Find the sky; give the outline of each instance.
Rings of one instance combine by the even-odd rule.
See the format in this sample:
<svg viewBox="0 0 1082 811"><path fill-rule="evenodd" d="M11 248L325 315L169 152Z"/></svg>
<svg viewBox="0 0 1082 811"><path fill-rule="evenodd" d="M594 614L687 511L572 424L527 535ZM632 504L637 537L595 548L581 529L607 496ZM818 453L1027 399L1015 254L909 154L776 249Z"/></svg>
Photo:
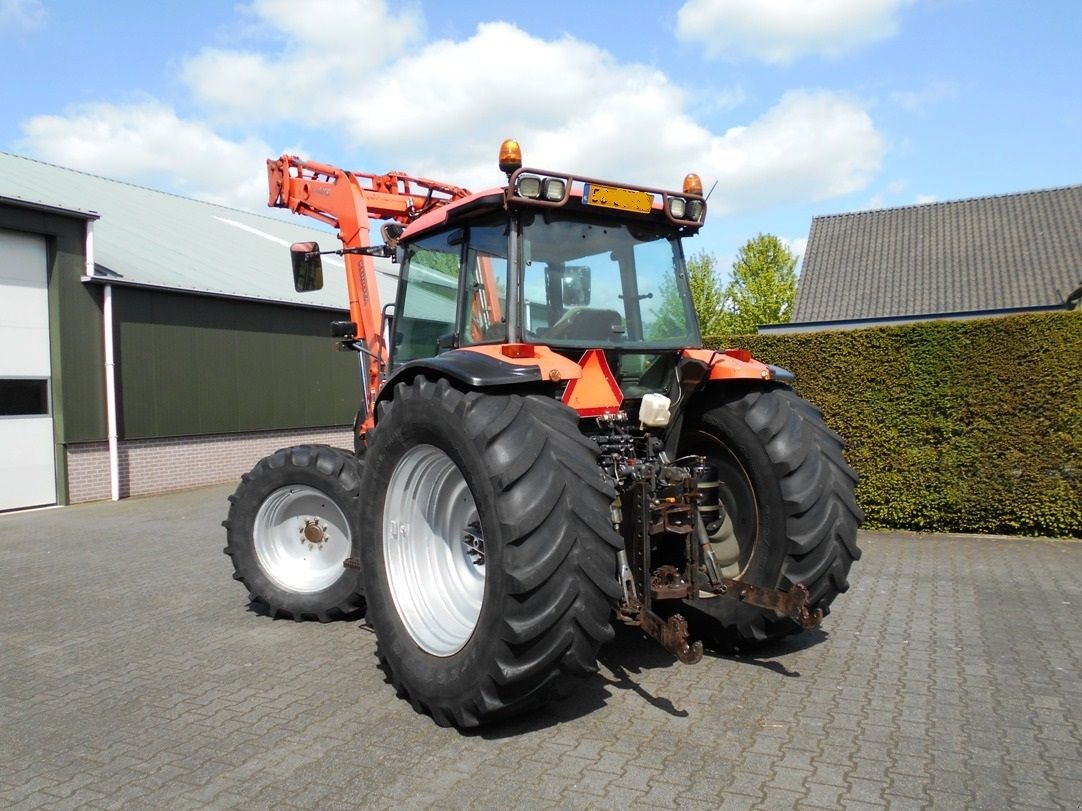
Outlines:
<svg viewBox="0 0 1082 811"><path fill-rule="evenodd" d="M289 153L363 172L405 171L478 190L502 184L496 154L504 137L520 141L526 165L645 185L679 188L686 173L696 171L711 192L707 224L686 250L711 252L726 269L744 242L760 233L776 234L801 255L813 216L1082 184L1082 4L1074 0L664 0L485 2L465 0L298 0L117 2L113 0L0 0L0 110L0 150L196 198L267 213L265 159Z"/></svg>

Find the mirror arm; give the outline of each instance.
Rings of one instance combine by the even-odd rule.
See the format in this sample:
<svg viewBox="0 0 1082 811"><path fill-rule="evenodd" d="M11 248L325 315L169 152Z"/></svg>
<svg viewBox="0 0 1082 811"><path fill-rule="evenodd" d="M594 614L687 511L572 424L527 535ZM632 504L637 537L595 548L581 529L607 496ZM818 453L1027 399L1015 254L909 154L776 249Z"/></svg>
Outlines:
<svg viewBox="0 0 1082 811"><path fill-rule="evenodd" d="M361 247L319 252L322 254L332 254L341 256L346 254L361 255L389 258L393 257L395 252L393 246L387 245Z"/></svg>
<svg viewBox="0 0 1082 811"><path fill-rule="evenodd" d="M311 251L304 254L306 258L325 255L335 255L340 256L348 254L357 255L364 255L380 257L392 258L395 252L393 247L389 245L379 245L377 246L370 246L321 251Z"/></svg>

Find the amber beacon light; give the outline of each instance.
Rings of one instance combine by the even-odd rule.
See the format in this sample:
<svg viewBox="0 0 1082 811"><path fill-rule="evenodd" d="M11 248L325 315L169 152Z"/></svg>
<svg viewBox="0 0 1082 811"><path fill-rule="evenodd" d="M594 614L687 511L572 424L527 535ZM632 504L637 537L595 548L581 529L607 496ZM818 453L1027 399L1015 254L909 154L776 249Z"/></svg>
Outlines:
<svg viewBox="0 0 1082 811"><path fill-rule="evenodd" d="M515 139L507 139L502 142L499 153L499 169L507 175L511 174L522 166L522 157L520 145Z"/></svg>

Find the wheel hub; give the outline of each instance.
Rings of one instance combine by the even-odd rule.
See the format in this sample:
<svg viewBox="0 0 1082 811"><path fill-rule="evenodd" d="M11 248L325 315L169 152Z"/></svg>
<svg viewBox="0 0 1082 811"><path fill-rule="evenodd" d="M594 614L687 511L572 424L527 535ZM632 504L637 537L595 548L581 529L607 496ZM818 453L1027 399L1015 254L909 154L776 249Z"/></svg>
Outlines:
<svg viewBox="0 0 1082 811"><path fill-rule="evenodd" d="M351 527L342 511L326 493L314 487L299 484L285 486L269 494L261 505L254 522L253 537L256 555L266 575L280 587L299 593L311 593L323 590L342 577L344 561L352 550Z"/></svg>
<svg viewBox="0 0 1082 811"><path fill-rule="evenodd" d="M302 541L313 545L317 545L321 544L328 539L326 524L322 524L319 520L319 518L303 518L303 525L300 529Z"/></svg>
<svg viewBox="0 0 1082 811"><path fill-rule="evenodd" d="M481 528L478 522L474 522L466 527L463 538L463 542L466 554L475 567L483 567L485 563L484 540L481 534Z"/></svg>

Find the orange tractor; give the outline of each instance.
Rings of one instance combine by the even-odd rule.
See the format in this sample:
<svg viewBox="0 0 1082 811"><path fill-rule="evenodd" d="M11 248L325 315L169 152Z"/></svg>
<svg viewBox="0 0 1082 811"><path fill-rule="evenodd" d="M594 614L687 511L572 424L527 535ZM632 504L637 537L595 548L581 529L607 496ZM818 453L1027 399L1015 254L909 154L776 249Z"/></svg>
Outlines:
<svg viewBox="0 0 1082 811"><path fill-rule="evenodd" d="M695 174L675 192L523 167L517 143L508 140L499 154L507 185L478 193L401 173L366 175L286 156L268 163L271 203L337 227L348 281L350 320L331 324L341 346L362 353L362 401L356 420L354 453L323 446L288 447L259 462L231 497L225 550L252 599L277 616L328 621L364 611L378 638L378 653L398 691L440 723L471 727L541 702L560 676L595 672L598 648L613 636L612 620L638 626L684 663L699 661L705 642L725 647L813 628L848 582L861 514L854 499L855 474L842 458L842 441L790 387L790 373L754 360L743 350L703 350L686 273L682 239L700 231L708 207ZM291 246L295 287L309 291L322 285L321 251L314 242ZM402 268L395 302L381 307L374 264L375 256L392 257ZM385 220L380 246L369 242L369 220Z"/></svg>

